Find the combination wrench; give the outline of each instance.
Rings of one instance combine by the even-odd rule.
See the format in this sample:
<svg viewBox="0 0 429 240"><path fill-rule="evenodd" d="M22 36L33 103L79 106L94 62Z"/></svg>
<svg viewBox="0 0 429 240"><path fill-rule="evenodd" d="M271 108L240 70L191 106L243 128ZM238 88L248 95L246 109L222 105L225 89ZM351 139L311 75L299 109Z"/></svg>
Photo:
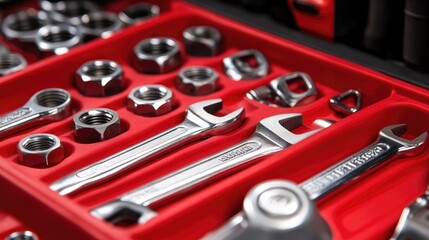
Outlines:
<svg viewBox="0 0 429 240"><path fill-rule="evenodd" d="M219 178L246 164L250 164L261 157L281 151L291 145L295 144L319 131L320 129L297 135L289 131L290 130L300 126L302 123L302 114L283 114L266 118L259 122L255 132L250 138L227 149L176 171L141 187L124 195L118 199L103 205L90 212L95 216L113 223L130 218L139 218L134 220L143 223L154 217L157 214L150 207L178 196L188 191L206 184Z"/></svg>
<svg viewBox="0 0 429 240"><path fill-rule="evenodd" d="M23 106L0 117L0 137L3 137L14 132L33 126L45 123L61 120L71 115L72 112L71 107L71 95L65 90L57 88L48 88L35 93Z"/></svg>
<svg viewBox="0 0 429 240"><path fill-rule="evenodd" d="M418 153L417 149L426 142L427 134L426 131L412 141L399 137L406 132L406 124L398 124L385 127L380 131L378 140L373 144L334 165L299 185L283 180L271 180L258 185L249 192L244 201L243 210L218 229L206 235L203 239L208 240L221 239L260 239L262 235L266 239L310 239L308 238L321 240L331 239L331 234L328 226L319 213L315 209L314 202L336 189L351 181L370 169L380 164L384 161L398 154L407 153L408 157Z"/></svg>
<svg viewBox="0 0 429 240"><path fill-rule="evenodd" d="M187 143L195 140L229 132L239 127L244 119L244 109L241 108L227 115L219 117L212 114L216 112L222 108L222 99L213 99L200 102L190 105L186 112L186 116L183 122L157 135L86 167L75 172L53 183L50 188L62 195L68 195L108 180L128 170L136 165L145 163L171 150Z"/></svg>

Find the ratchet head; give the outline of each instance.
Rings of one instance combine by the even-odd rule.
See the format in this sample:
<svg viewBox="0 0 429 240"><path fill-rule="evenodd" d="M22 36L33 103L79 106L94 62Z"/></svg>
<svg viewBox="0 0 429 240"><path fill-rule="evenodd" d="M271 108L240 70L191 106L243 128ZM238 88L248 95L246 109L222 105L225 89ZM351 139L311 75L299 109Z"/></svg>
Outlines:
<svg viewBox="0 0 429 240"><path fill-rule="evenodd" d="M407 125L405 124L394 124L396 125L391 125L384 128L380 131L380 136L388 139L400 145L399 149L398 147L398 152L402 152L409 151L415 149L424 144L427 137L427 132L423 133L413 140L409 140L401 137L400 136L405 133L407 129Z"/></svg>
<svg viewBox="0 0 429 240"><path fill-rule="evenodd" d="M295 134L290 131L291 130L298 127L302 124L302 114L296 113L290 114L283 114L270 117L266 118L259 122L256 131L257 134L260 134L278 144L284 148L290 145L297 143L302 140L308 137L321 130L319 129L308 132L301 134Z"/></svg>
<svg viewBox="0 0 429 240"><path fill-rule="evenodd" d="M205 126L211 130L206 132L210 135L214 135L223 134L233 130L240 126L244 119L245 114L243 107L233 112L221 117L212 115L221 109L222 109L222 99L212 99L210 100L203 101L190 105L187 111L187 119L201 126Z"/></svg>

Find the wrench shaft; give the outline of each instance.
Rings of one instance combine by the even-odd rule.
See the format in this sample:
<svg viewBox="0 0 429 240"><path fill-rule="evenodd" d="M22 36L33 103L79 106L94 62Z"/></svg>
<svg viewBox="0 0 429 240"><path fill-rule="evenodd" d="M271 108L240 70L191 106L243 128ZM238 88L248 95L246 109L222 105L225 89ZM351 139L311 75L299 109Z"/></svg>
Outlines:
<svg viewBox="0 0 429 240"><path fill-rule="evenodd" d="M397 153L400 146L394 142L381 136L380 139L374 144L343 160L337 164L320 173L299 185L301 188L308 193L310 199L317 200L335 189L357 177L364 172L376 166Z"/></svg>
<svg viewBox="0 0 429 240"><path fill-rule="evenodd" d="M160 179L146 185L132 192L121 197L120 200L134 203L140 205L148 206L163 201L170 199L189 190L214 180L223 173L234 169L267 154L281 150L282 148L264 137L258 135L254 135L249 139L214 155L199 161L184 168L178 170Z"/></svg>
<svg viewBox="0 0 429 240"><path fill-rule="evenodd" d="M193 136L197 137L198 133L204 130L203 128L188 121L182 123L155 136L151 138L111 156L97 162L73 173L59 180L51 185L51 189L57 191L61 194L64 195L81 190L90 186L110 179L123 172L123 171L136 165L146 163L150 160L176 147L194 139Z"/></svg>
<svg viewBox="0 0 429 240"><path fill-rule="evenodd" d="M30 122L40 117L40 113L36 112L30 108L26 107L21 107L0 117L0 135L2 135L10 130L15 130L19 127L23 125L27 125Z"/></svg>

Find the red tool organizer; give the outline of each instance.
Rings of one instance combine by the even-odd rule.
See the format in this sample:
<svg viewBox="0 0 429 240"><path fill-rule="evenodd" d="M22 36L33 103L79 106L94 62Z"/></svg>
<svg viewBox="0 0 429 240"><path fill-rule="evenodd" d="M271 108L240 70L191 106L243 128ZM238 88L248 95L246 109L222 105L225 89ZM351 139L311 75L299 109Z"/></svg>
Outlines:
<svg viewBox="0 0 429 240"><path fill-rule="evenodd" d="M121 135L105 141L89 144L81 144L74 141L72 116L58 122L31 128L3 138L0 145L0 240L14 231L31 230L42 239L196 239L217 228L242 209L243 198L250 188L264 180L287 179L299 183L375 141L380 130L387 125L402 123L408 124L407 138L413 138L429 130L429 91L366 68L247 26L183 1L156 1L163 11L158 18L123 30L108 39L96 40L76 48L67 54L38 60L36 55L21 52L31 64L25 70L0 78L0 115L22 106L29 97L43 88L62 87L71 93L74 112L97 107L111 108L119 113L123 131ZM303 113L304 125L297 132L319 128L311 123L318 118L332 119L338 122L303 141L276 154L262 158L259 162L163 206L157 206L158 216L143 225L115 226L91 216L90 210L148 182L246 139L254 132L256 124L263 118L281 113ZM317 205L333 232L334 239L389 239L403 209L425 191L428 182L429 156L426 148L416 157L395 157L319 201ZM110 181L72 197L64 197L48 188L51 183L81 168L148 138L181 122L189 105L196 102L221 97L225 103L221 113L228 113L240 107L246 109L246 119L243 125L235 131L201 141L196 141ZM166 74L150 75L138 73L130 64L133 46L142 39L157 36L167 36L178 40L185 58L182 68L197 65L211 66L219 73L221 88L215 93L199 97L185 95L175 88L175 79L179 69ZM320 93L316 101L305 106L290 108L270 107L245 98L245 93L281 75L294 71L308 72ZM79 66L88 60L109 59L118 62L124 70L127 88L118 94L103 98L87 97L80 94L74 86L74 75ZM66 159L58 165L48 168L30 168L19 164L16 146L20 139L34 133L50 133L59 136L66 150ZM144 117L136 115L126 109L126 97L132 88L143 84L164 84L172 89L176 100L173 112L157 117ZM269 75L258 80L234 81L225 75L222 68L222 59L244 49L258 49L267 57L270 67ZM183 50L182 30L193 25L207 25L217 27L225 38L225 50L218 56L206 58L186 56ZM358 89L363 95L363 110L344 118L332 111L328 104L330 98L348 89ZM105 6L108 11L119 11L133 1L117 1ZM2 39L11 50L20 52L18 48ZM19 6L37 6L33 1Z"/></svg>

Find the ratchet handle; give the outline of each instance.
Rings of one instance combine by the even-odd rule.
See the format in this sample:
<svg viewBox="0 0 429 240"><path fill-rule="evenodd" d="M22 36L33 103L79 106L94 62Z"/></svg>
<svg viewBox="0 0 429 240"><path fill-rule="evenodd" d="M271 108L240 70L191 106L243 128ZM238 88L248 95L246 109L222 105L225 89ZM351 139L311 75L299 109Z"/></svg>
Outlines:
<svg viewBox="0 0 429 240"><path fill-rule="evenodd" d="M108 180L139 164L147 163L150 160L172 149L193 139L192 136L195 136L203 128L196 126L191 126L188 122L187 125L182 123L155 136L138 144L77 171L53 183L50 187L53 190L58 192L62 195L68 195L79 191Z"/></svg>
<svg viewBox="0 0 429 240"><path fill-rule="evenodd" d="M398 152L399 145L392 141L381 136L378 141L374 144L343 160L337 164L320 173L299 185L309 196L313 200L317 200L332 191L357 177L362 173L386 160L394 155Z"/></svg>
<svg viewBox="0 0 429 240"><path fill-rule="evenodd" d="M150 206L175 197L189 190L200 186L210 181L213 181L224 173L240 166L248 162L271 152L280 151L281 147L273 144L267 140L255 136L247 140L218 153L174 172L164 177L154 181L132 192L121 197L120 200L146 206Z"/></svg>

